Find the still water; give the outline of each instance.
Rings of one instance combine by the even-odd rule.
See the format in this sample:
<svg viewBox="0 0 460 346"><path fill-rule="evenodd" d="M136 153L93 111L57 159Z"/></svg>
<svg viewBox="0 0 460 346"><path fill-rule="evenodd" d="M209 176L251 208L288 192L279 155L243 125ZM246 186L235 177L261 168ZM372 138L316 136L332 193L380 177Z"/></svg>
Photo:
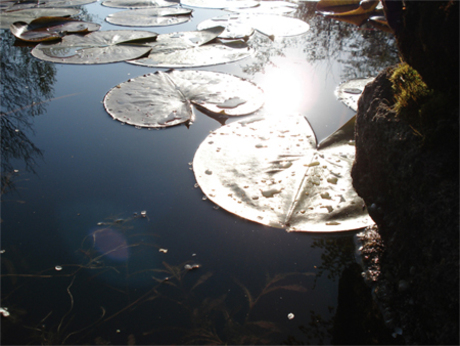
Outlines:
<svg viewBox="0 0 460 346"><path fill-rule="evenodd" d="M30 55L31 46L18 43L8 30L1 30L2 93L1 98L2 124L1 305L10 315L2 318L2 344L338 344L347 342L347 332L343 333L344 317L357 315L350 292L357 293L344 283L345 273L356 271L354 231L337 234L291 233L246 221L219 208L204 198L201 190L196 187L191 165L195 151L208 134L223 124L196 110L196 122L191 127L179 126L157 131L137 128L113 120L104 109L101 101L111 88L129 79L158 70L121 62L103 65L62 65L40 61ZM314 1L300 4L294 16L307 22L311 27L305 35L271 41L258 33L251 41L258 48L255 56L234 63L198 69L232 74L253 81L264 90L267 99L263 110L280 115L299 113L307 117L320 142L353 116L354 112L335 99L334 90L340 83L353 78L368 78L398 61L393 35L317 16ZM103 21L106 16L120 10L102 6L97 2L83 7L82 19L102 24L101 30L125 29ZM192 20L184 24L150 30L159 33L194 30L201 21L226 12L195 8ZM356 321L349 333L359 334L363 328ZM354 342L370 343L368 339L355 334ZM370 328L387 334L376 321ZM228 119L227 124L242 118Z"/></svg>

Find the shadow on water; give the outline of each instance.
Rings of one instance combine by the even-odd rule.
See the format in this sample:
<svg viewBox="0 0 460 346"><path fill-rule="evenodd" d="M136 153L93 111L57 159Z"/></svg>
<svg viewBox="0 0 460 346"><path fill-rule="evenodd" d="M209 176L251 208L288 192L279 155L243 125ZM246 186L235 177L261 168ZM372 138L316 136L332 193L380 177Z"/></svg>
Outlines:
<svg viewBox="0 0 460 346"><path fill-rule="evenodd" d="M277 247L262 246L266 238L274 242L282 238L285 243L301 241L308 245L298 251L303 254L320 253L318 263L301 266L300 270L275 263L274 267L256 268L248 275L248 268L234 267L227 263L220 269L215 258L204 263L192 254L191 259L171 254L173 250L163 246L157 230L172 227L169 219L154 228L145 213L110 215L96 210L96 204L85 203L86 210L93 211L100 222L76 216L84 207L73 208L55 229L68 231L70 262L50 266L51 260L37 259L24 251L22 240L12 241L3 247L1 258L2 298L2 344L13 344L291 344L392 344L397 342L385 328L356 262L353 234L331 235L284 235L257 239L254 243L268 252ZM33 173L44 153L32 143L34 117L45 114L48 102L53 101L57 71L55 65L31 58L29 47L14 47L14 38L8 31L1 31L2 102L1 107L2 145L2 194L13 191L23 169ZM342 80L372 76L398 60L393 37L385 32L359 30L356 26L315 15L314 4L307 2L299 6L295 16L311 24L310 32L300 37L273 41L261 36L255 36L250 44L257 46L258 52L250 63L241 62L242 73L251 76L262 73L293 46L302 51L301 57L313 65L324 63L332 70L332 61L339 61L342 67L340 76ZM271 229L258 228L259 233L251 234L252 226L248 223L233 221L233 216L221 210L208 218L216 219L222 233L226 226L235 234L219 241L233 240L242 246ZM314 298L327 299L331 298L326 307L317 305ZM262 253L269 259L265 263L277 262L275 255ZM176 219L177 213L162 214L161 218ZM179 226L192 229L192 219ZM58 251L51 242L48 248L50 253ZM285 310L285 306L298 308L300 312ZM215 252L220 255L221 249L212 244ZM217 122L224 124L226 119L217 117ZM237 233L238 226L248 233ZM318 287L332 292L323 293ZM19 175L14 171L21 166Z"/></svg>

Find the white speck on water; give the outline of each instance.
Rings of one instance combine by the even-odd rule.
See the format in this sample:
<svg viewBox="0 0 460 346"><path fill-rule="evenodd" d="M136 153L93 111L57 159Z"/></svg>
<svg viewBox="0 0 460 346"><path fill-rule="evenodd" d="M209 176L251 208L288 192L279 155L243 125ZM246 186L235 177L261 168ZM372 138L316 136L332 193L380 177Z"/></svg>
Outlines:
<svg viewBox="0 0 460 346"><path fill-rule="evenodd" d="M61 271L63 269L62 266L58 266L60 265L56 266L55 267L56 272L57 271Z"/></svg>
<svg viewBox="0 0 460 346"><path fill-rule="evenodd" d="M293 313L289 313L287 316L288 319L291 320L295 318L295 315Z"/></svg>

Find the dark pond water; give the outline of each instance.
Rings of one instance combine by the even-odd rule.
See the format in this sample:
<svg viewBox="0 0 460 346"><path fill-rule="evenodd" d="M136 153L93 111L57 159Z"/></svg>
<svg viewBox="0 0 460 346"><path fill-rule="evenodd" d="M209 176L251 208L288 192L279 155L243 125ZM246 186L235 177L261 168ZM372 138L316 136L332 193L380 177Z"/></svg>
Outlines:
<svg viewBox="0 0 460 346"><path fill-rule="evenodd" d="M368 332L373 331L373 342L387 343L388 330L361 310L369 289L356 299L361 282L355 260L354 231L337 234L291 233L246 221L213 205L195 185L195 179L190 164L197 148L210 132L221 126L218 121L196 110L196 122L190 127L178 126L160 131L140 129L112 120L102 105L103 96L118 83L157 70L125 63L86 66L53 64L37 60L29 54L32 47L18 44L8 30L1 30L2 189L1 232L2 281L1 306L8 309L9 317L2 317L2 344L224 344L311 344L370 343ZM319 140L325 138L353 116L354 112L335 99L334 90L344 80L374 76L382 69L398 61L393 36L315 15L315 3L301 3L295 15L311 25L309 32L301 36L271 41L259 34L251 39L257 50L256 56L233 63L199 69L229 73L254 81L264 90L267 97L265 108L280 114L300 113L308 118ZM102 6L97 2L83 7L82 18L102 24L102 30L124 29L104 22L106 16L119 10ZM193 30L200 21L225 12L195 8L191 22L170 27L149 29L158 33ZM129 245L128 249L102 254L125 242ZM200 268L188 271L183 267L199 263ZM359 318L366 314L366 327Z"/></svg>

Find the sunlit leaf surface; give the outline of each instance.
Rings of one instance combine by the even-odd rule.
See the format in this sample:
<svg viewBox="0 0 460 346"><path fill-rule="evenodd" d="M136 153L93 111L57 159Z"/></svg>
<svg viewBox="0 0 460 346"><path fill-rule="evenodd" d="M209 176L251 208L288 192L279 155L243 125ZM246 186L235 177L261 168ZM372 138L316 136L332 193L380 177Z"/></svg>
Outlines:
<svg viewBox="0 0 460 346"><path fill-rule="evenodd" d="M247 8L259 6L259 1L247 0L180 0L181 5L192 7L207 8L217 9L234 8Z"/></svg>
<svg viewBox="0 0 460 346"><path fill-rule="evenodd" d="M325 15L332 16L351 16L360 15L374 11L379 3L379 0L320 0L317 5L317 11L318 11Z"/></svg>
<svg viewBox="0 0 460 346"><path fill-rule="evenodd" d="M309 25L305 22L299 19L289 17L274 15L254 15L228 14L230 15L216 17L203 21L196 26L199 31L213 26L220 25L225 26L225 31L218 38L229 39L242 38L249 37L256 30L268 36L282 36L280 37L301 35L309 30Z"/></svg>
<svg viewBox="0 0 460 346"><path fill-rule="evenodd" d="M113 13L107 16L105 20L112 24L126 26L167 26L185 23L191 19L192 10L180 8L148 8L146 9L139 9L122 11Z"/></svg>
<svg viewBox="0 0 460 346"><path fill-rule="evenodd" d="M64 36L60 42L50 44L42 43L36 46L31 52L33 56L40 59L53 62L71 64L96 64L117 62L140 57L148 54L151 48L147 43L154 41L158 34L146 31L122 30L113 30L111 31L99 31L84 35L73 34Z"/></svg>
<svg viewBox="0 0 460 346"><path fill-rule="evenodd" d="M30 9L26 9L11 11L1 12L0 17L0 29L8 29L12 23L19 21L29 23L33 20L40 17L49 16L54 16L59 17L76 15L80 13L80 9L68 8L34 8Z"/></svg>
<svg viewBox="0 0 460 346"><path fill-rule="evenodd" d="M120 8L133 9L146 8L169 7L177 6L177 2L172 2L161 0L107 0L102 2L102 5L107 7Z"/></svg>
<svg viewBox="0 0 460 346"><path fill-rule="evenodd" d="M231 75L206 71L197 71L187 70L181 71L173 70L168 72L158 72L134 78L111 89L104 98L104 106L107 112L115 119L128 124L143 127L166 127L193 122L194 118L192 107L194 105L211 113L229 116L235 116L251 114L263 106L263 92L251 82Z"/></svg>
<svg viewBox="0 0 460 346"><path fill-rule="evenodd" d="M363 202L353 189L350 172L354 157L355 150L352 139L354 125L353 121L345 125L340 134L317 149L315 135L308 122L302 115L263 118L256 116L224 126L210 134L198 148L193 161L193 167L196 179L204 194L213 202L230 212L249 220L273 227L284 228L290 231L332 232L359 229L373 223L363 206Z"/></svg>
<svg viewBox="0 0 460 346"><path fill-rule="evenodd" d="M86 33L96 31L100 29L100 25L98 24L81 21L66 17L41 17L34 20L28 24L24 22L15 22L10 27L11 32L15 37L24 41L35 42L54 40L58 39L70 33Z"/></svg>
<svg viewBox="0 0 460 346"><path fill-rule="evenodd" d="M178 32L167 34L158 35L157 41L151 44L152 49L148 57L127 61L130 63L144 66L155 67L174 68L193 67L208 66L232 62L245 58L253 54L253 50L243 43L217 43L207 44L215 39L224 31L225 27L214 27L200 31Z"/></svg>
<svg viewBox="0 0 460 346"><path fill-rule="evenodd" d="M368 83L373 81L376 78L372 77L371 78L357 79L353 79L345 82L339 85L335 90L335 94L339 101L343 102L347 106L357 112L358 105L358 101L365 87Z"/></svg>
<svg viewBox="0 0 460 346"><path fill-rule="evenodd" d="M295 12L299 5L285 1L271 0L273 1L261 1L259 6L247 8L242 8L232 7L225 9L228 11L237 12L243 14L267 14L282 15L289 14Z"/></svg>

